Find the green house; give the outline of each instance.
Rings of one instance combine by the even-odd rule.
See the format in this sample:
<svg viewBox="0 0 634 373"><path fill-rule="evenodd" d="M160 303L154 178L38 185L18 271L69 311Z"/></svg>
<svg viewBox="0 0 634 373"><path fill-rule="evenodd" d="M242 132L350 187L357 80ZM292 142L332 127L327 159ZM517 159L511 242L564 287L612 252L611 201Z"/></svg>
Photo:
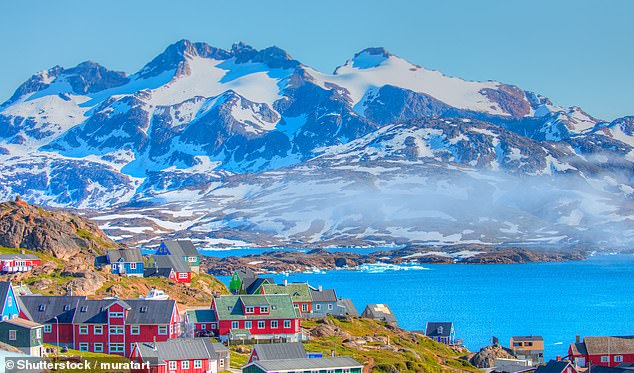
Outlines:
<svg viewBox="0 0 634 373"><path fill-rule="evenodd" d="M0 322L0 342L2 342L17 348L28 355L37 356L42 356L43 332L43 325L41 324L24 319L18 318L14 318Z"/></svg>
<svg viewBox="0 0 634 373"><path fill-rule="evenodd" d="M256 360L248 364L242 368L242 373L287 373L291 372L298 373L362 373L363 365L350 357L335 357L331 358L308 358L292 359L270 360Z"/></svg>

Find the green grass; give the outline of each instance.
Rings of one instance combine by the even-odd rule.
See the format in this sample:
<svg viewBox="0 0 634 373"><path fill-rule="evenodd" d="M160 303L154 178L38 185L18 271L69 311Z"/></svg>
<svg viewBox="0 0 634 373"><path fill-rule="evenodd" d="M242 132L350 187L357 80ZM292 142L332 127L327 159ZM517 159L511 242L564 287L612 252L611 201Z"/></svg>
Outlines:
<svg viewBox="0 0 634 373"><path fill-rule="evenodd" d="M100 238L95 236L89 231L84 229L79 228L76 230L76 234L81 238L95 242L98 246L97 250L98 249L108 249L115 248L116 246ZM101 255L105 252L100 252Z"/></svg>
<svg viewBox="0 0 634 373"><path fill-rule="evenodd" d="M240 353L235 350L239 347L237 346L229 346L230 352L230 367L233 368L239 369L246 365L250 355L250 353Z"/></svg>
<svg viewBox="0 0 634 373"><path fill-rule="evenodd" d="M123 356L104 354L102 353L86 352L70 349L66 352L61 352L61 349L56 346L48 344L44 344L44 347L57 349L58 353L57 355L62 362L66 358L79 358L83 361L86 360L90 362L91 370L93 372L106 372L106 370L100 369L99 363L126 363L131 361ZM77 372L77 370L57 370L57 372ZM55 355L50 356L50 360L55 360Z"/></svg>

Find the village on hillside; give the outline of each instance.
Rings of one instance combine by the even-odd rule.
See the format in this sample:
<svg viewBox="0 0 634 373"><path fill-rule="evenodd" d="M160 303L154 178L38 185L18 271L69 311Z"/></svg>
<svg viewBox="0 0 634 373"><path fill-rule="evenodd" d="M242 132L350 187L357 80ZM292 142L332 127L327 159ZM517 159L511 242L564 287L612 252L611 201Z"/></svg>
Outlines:
<svg viewBox="0 0 634 373"><path fill-rule="evenodd" d="M20 283L0 282L0 302L2 313L0 325L0 349L54 361L109 355L124 358L132 364L130 370L148 372L216 372L241 370L245 373L287 372L336 373L357 373L383 370L373 360L361 361L344 353L362 345L380 352L390 350L391 338L377 335L350 336L342 341L343 353L335 346L331 349L310 350L315 340L331 337L337 332L334 321L370 320L391 330L397 330L397 318L387 304L367 304L360 313L351 299L340 297L335 289L326 289L306 283L276 283L272 277L262 277L252 269L242 268L234 272L229 281L229 294L215 294L207 307L193 307L170 298L162 289L152 289L147 296L134 299L105 298L95 299L77 295L42 295ZM634 336L586 336L571 343L567 355L546 362L544 358L544 339L539 336L513 336L506 348L494 337L492 345L465 357L474 366L486 372L587 373L634 373ZM110 250L95 261L95 266L108 268L113 275L141 277L164 277L175 283L189 283L200 270L200 255L191 240L163 241L151 255L143 255L138 248ZM465 351L456 326L450 321L429 321L423 330L411 332L417 342L425 340L445 346L457 354ZM43 264L37 255L21 253L0 255L0 271L5 274L25 273ZM328 326L334 331L330 334L324 333ZM320 324L320 328L307 328Z"/></svg>

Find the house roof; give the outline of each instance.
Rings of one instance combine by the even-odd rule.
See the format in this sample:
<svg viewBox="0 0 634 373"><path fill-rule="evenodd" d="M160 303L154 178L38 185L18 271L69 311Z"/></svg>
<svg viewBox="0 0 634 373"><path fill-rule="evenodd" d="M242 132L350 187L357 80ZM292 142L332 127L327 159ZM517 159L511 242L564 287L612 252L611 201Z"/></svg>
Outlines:
<svg viewBox="0 0 634 373"><path fill-rule="evenodd" d="M1 321L3 322L20 327L31 329L37 328L39 327L43 327L43 325L39 323L24 319L20 318L12 318L12 319Z"/></svg>
<svg viewBox="0 0 634 373"><path fill-rule="evenodd" d="M254 278L245 289L246 294L255 294L259 287L265 284L274 284L274 280L271 278ZM251 280L251 278L248 279Z"/></svg>
<svg viewBox="0 0 634 373"><path fill-rule="evenodd" d="M190 310L186 311L187 318L189 322L198 323L202 323L215 322L217 321L215 312L209 309L200 309L198 310Z"/></svg>
<svg viewBox="0 0 634 373"><path fill-rule="evenodd" d="M589 355L604 354L634 354L634 336L611 336L605 337L585 337L583 342Z"/></svg>
<svg viewBox="0 0 634 373"><path fill-rule="evenodd" d="M513 341L543 341L543 337L541 336L512 336Z"/></svg>
<svg viewBox="0 0 634 373"><path fill-rule="evenodd" d="M571 352L573 356L583 355L587 355L588 353L585 344L582 342L578 343L572 343L570 346Z"/></svg>
<svg viewBox="0 0 634 373"><path fill-rule="evenodd" d="M150 267L148 268L144 268L143 276L146 277L164 277L169 278L173 270L172 268L160 268Z"/></svg>
<svg viewBox="0 0 634 373"><path fill-rule="evenodd" d="M425 335L429 337L449 337L451 333L453 326L453 322L428 322L426 325Z"/></svg>
<svg viewBox="0 0 634 373"><path fill-rule="evenodd" d="M11 287L11 282L6 281L4 282L0 282L0 313L4 309L5 303Z"/></svg>
<svg viewBox="0 0 634 373"><path fill-rule="evenodd" d="M297 317L290 297L289 295L225 295L214 298L217 315L220 320L264 319L292 319ZM244 315L242 304L256 306L265 305L269 305L269 315Z"/></svg>
<svg viewBox="0 0 634 373"><path fill-rule="evenodd" d="M337 302L337 298L336 291L333 289L325 289L321 290L312 288L310 290L310 294L313 302Z"/></svg>
<svg viewBox="0 0 634 373"><path fill-rule="evenodd" d="M218 359L218 352L227 352L228 350L223 344L211 342L209 338L194 338L192 339L172 339L164 342L148 343L137 343L138 349L143 359L147 361L147 359L156 358L160 365L163 361L174 360L207 359Z"/></svg>
<svg viewBox="0 0 634 373"><path fill-rule="evenodd" d="M125 262L143 262L143 257L139 248L133 248L131 249L122 249L108 250L107 255L109 259L110 263L122 261Z"/></svg>
<svg viewBox="0 0 634 373"><path fill-rule="evenodd" d="M40 258L35 255L31 254L0 254L0 260L10 260L14 259L31 260L39 259Z"/></svg>
<svg viewBox="0 0 634 373"><path fill-rule="evenodd" d="M169 251L171 255L182 257L186 256L189 257L199 256L198 252L190 240L171 240L167 241L162 241Z"/></svg>
<svg viewBox="0 0 634 373"><path fill-rule="evenodd" d="M314 370L344 368L351 368L355 367L362 368L363 365L350 357L335 357L331 358L308 358L298 359L276 360L259 360L252 363L267 372L280 372L306 370Z"/></svg>
<svg viewBox="0 0 634 373"><path fill-rule="evenodd" d="M632 373L634 370L633 368L625 366L622 366L622 364L620 364L616 367L609 367L598 365L592 365L589 370L588 372L591 373Z"/></svg>
<svg viewBox="0 0 634 373"><path fill-rule="evenodd" d="M397 322L396 318L392 312L387 304L368 304L362 313L362 317L367 318L388 322Z"/></svg>
<svg viewBox="0 0 634 373"><path fill-rule="evenodd" d="M155 264L155 268L170 268L177 272L183 273L184 272L191 272L190 268L181 256L173 255L155 255L153 257Z"/></svg>
<svg viewBox="0 0 634 373"><path fill-rule="evenodd" d="M307 357L307 354L302 343L298 342L292 343L282 343L260 344L254 345L252 353L257 353L258 360L273 360L296 359L303 359Z"/></svg>
<svg viewBox="0 0 634 373"><path fill-rule="evenodd" d="M115 303L122 304L128 311L125 324L170 324L172 313L175 302L174 300L151 300L135 299L127 300L105 299L103 300L80 300L77 305L76 311L73 319L73 323L86 323L105 324L108 320L109 307Z"/></svg>
<svg viewBox="0 0 634 373"><path fill-rule="evenodd" d="M290 295L293 302L304 302L308 303L312 301L310 289L307 283L291 283L286 285L280 284L264 284L262 287L265 294L286 294Z"/></svg>
<svg viewBox="0 0 634 373"><path fill-rule="evenodd" d="M29 295L27 296L21 296L17 297L21 310L33 321L44 324L57 322L54 317L58 317L57 323L71 323L74 315L75 310L79 301L85 300L86 296L53 296Z"/></svg>
<svg viewBox="0 0 634 373"><path fill-rule="evenodd" d="M345 313L349 315L354 317L358 317L359 315L358 311L354 305L351 299L347 298L344 298L337 301L338 306L342 307L345 309Z"/></svg>
<svg viewBox="0 0 634 373"><path fill-rule="evenodd" d="M536 373L562 373L570 364L571 363L567 361L551 360L545 365L539 366L535 372Z"/></svg>
<svg viewBox="0 0 634 373"><path fill-rule="evenodd" d="M72 319L73 323L89 323L104 324L108 322L108 307L117 300L112 299L106 300L89 300L80 300L77 304L76 310Z"/></svg>

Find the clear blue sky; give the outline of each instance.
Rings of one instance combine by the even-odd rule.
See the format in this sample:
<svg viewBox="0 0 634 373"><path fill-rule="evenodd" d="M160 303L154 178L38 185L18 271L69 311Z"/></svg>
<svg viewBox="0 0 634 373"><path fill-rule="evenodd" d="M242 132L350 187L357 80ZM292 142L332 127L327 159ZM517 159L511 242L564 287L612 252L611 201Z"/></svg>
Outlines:
<svg viewBox="0 0 634 373"><path fill-rule="evenodd" d="M88 59L101 63L109 68L133 73L171 43L182 38L205 42L218 47L229 48L234 41L243 41L257 48L277 45L305 64L329 72L363 48L370 46L383 46L391 52L419 65L471 80L498 80L541 93L563 106L577 105L599 118L610 119L634 113L634 1L624 0L585 1L581 0L485 1L342 1L161 1L42 1L21 0L3 3L0 19L0 44L3 52L0 61L0 103L9 97L18 85L34 73L58 64L67 68Z"/></svg>

